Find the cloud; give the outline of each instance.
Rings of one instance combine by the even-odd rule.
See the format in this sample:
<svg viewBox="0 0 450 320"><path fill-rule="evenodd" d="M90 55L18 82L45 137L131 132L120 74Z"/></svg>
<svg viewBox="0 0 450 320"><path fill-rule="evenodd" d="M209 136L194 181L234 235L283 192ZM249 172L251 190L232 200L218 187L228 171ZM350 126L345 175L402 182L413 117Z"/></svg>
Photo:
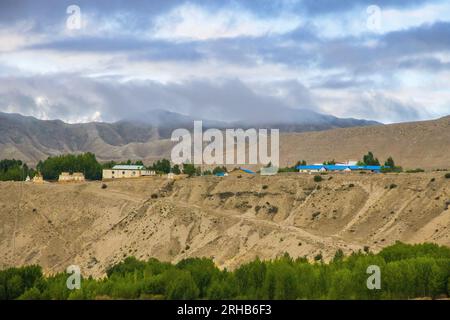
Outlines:
<svg viewBox="0 0 450 320"><path fill-rule="evenodd" d="M379 0L375 1L371 0L338 1L330 0L303 0L297 2L297 7L301 10L305 10L308 14L319 15L334 13L332 14L340 13L354 9L356 7L367 7L375 4L381 7L392 8L406 8L418 6L431 1L427 0L411 0L407 1L401 0Z"/></svg>
<svg viewBox="0 0 450 320"><path fill-rule="evenodd" d="M401 101L394 97L390 97L380 92L366 92L360 96L357 104L352 106L356 114L365 115L369 115L371 118L386 122L392 122L413 121L419 119L424 116L430 116L426 110L417 105L409 104Z"/></svg>
<svg viewBox="0 0 450 320"><path fill-rule="evenodd" d="M63 79L46 76L27 78L0 78L0 111L21 113L35 116L42 119L61 119L68 122L103 121L109 122L125 119L144 119L152 116L152 110L159 109L167 110L191 116L195 119L204 119L247 122L252 123L282 122L289 123L293 122L300 123L309 117L308 111L320 112L342 117L366 118L386 122L417 120L425 117L435 117L445 109L445 103L436 109L424 107L428 101L425 94L419 99L408 98L400 91L391 90L390 92L369 90L337 91L322 88L315 90L310 89L294 79L269 83L245 83L237 79L224 79L211 81L206 79L199 79L182 82L163 83L152 81L129 81L124 83L113 80L83 78L67 74ZM450 101L450 94L438 96L443 101ZM301 114L294 110L304 110Z"/></svg>
<svg viewBox="0 0 450 320"><path fill-rule="evenodd" d="M199 79L178 83L162 83L151 81L131 81L124 83L113 81L82 78L67 74L63 79L46 76L27 78L0 78L0 111L15 112L32 115L42 119L60 119L70 122L76 122L86 118L107 121L114 121L151 114L151 110L162 109L186 114L198 119L233 120L260 122L271 120L290 121L289 114L291 109L301 109L317 110L309 90L301 84L293 80L269 84L247 84L235 79L225 79L213 81Z"/></svg>
<svg viewBox="0 0 450 320"><path fill-rule="evenodd" d="M186 4L175 8L166 15L159 16L155 19L154 34L155 38L172 39L180 39L201 40L223 38L231 38L243 36L249 36L256 37L264 35L285 33L296 28L299 24L300 20L298 16L286 13L282 13L270 18L262 18L255 15L238 7L234 8L223 8L219 10L212 11L206 10L202 7L190 4Z"/></svg>
<svg viewBox="0 0 450 320"><path fill-rule="evenodd" d="M121 0L95 2L84 0L76 1L81 8L84 24L81 30L70 31L65 28L69 0L38 2L5 0L0 2L0 57L1 109L33 114L43 118L60 118L72 121L87 119L117 120L124 116L123 106L135 113L158 107L193 115L198 111L208 117L230 119L280 116L273 110L283 110L285 117L289 118L288 109L303 108L341 116L380 119L380 109L386 122L443 115L447 113L450 97L446 94L450 61L450 6L448 1L433 0L393 1L381 0L376 3L383 11L383 27L380 33L368 32L366 24L368 0L353 1L309 0L151 1L137 0L132 2ZM363 94L372 90L379 93L370 99Z"/></svg>

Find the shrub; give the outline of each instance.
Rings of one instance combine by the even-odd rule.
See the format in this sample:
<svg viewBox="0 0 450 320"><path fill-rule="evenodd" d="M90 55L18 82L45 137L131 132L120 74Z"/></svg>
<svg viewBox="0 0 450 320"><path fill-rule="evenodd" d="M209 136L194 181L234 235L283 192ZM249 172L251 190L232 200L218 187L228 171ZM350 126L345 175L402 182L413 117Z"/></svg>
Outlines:
<svg viewBox="0 0 450 320"><path fill-rule="evenodd" d="M313 220L319 216L320 214L320 212L314 212L312 215L312 220Z"/></svg>
<svg viewBox="0 0 450 320"><path fill-rule="evenodd" d="M446 173L445 176L446 179L450 179L450 173Z"/></svg>
<svg viewBox="0 0 450 320"><path fill-rule="evenodd" d="M324 179L319 175L315 175L313 179L314 179L315 182L320 182Z"/></svg>
<svg viewBox="0 0 450 320"><path fill-rule="evenodd" d="M101 187L102 189L106 189L107 187L107 185L103 183Z"/></svg>
<svg viewBox="0 0 450 320"><path fill-rule="evenodd" d="M425 170L420 168L415 168L417 169L411 169L406 171L406 173L418 173L425 172Z"/></svg>
<svg viewBox="0 0 450 320"><path fill-rule="evenodd" d="M396 184L390 184L389 189L393 189L398 187L397 186Z"/></svg>
<svg viewBox="0 0 450 320"><path fill-rule="evenodd" d="M276 214L278 211L278 207L271 205L270 207L269 205L268 212L270 214Z"/></svg>

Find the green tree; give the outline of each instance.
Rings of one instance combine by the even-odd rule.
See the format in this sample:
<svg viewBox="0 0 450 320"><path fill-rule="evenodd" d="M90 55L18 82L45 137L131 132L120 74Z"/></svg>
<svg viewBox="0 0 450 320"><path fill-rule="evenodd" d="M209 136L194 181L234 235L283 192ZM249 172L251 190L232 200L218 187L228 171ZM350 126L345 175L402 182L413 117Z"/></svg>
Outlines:
<svg viewBox="0 0 450 320"><path fill-rule="evenodd" d="M213 279L218 277L220 272L215 265L212 260L204 258L191 258L180 261L177 265L177 267L183 270L189 271L193 278L199 290L200 297L205 297L208 288Z"/></svg>
<svg viewBox="0 0 450 320"><path fill-rule="evenodd" d="M179 175L181 172L180 168L178 164L175 164L172 169L172 172L177 175Z"/></svg>
<svg viewBox="0 0 450 320"><path fill-rule="evenodd" d="M87 153L76 155L70 154L47 158L45 161L40 161L37 166L38 171L40 171L45 179L50 180L57 180L59 176L62 172L67 172L71 173L76 172L80 172L85 175L86 179L93 180L100 180L102 176L102 166L96 159L95 153Z"/></svg>
<svg viewBox="0 0 450 320"><path fill-rule="evenodd" d="M188 271L180 270L168 270L166 276L166 295L167 299L184 300L194 299L198 298L199 294L199 290L192 276Z"/></svg>
<svg viewBox="0 0 450 320"><path fill-rule="evenodd" d="M33 177L35 173L35 170L28 167L28 165L20 160L10 159L5 159L0 161L0 181L24 181L27 176Z"/></svg>
<svg viewBox="0 0 450 320"><path fill-rule="evenodd" d="M192 164L183 164L183 173L188 175L191 176L195 175L196 173L196 169L194 165Z"/></svg>
<svg viewBox="0 0 450 320"><path fill-rule="evenodd" d="M369 150L368 154L364 155L363 158L363 162L365 165L372 166L379 166L380 164L380 163L378 159L374 157L373 153L370 151Z"/></svg>
<svg viewBox="0 0 450 320"><path fill-rule="evenodd" d="M335 254L333 260L334 263L341 262L344 258L344 251L343 253L342 249L338 249Z"/></svg>
<svg viewBox="0 0 450 320"><path fill-rule="evenodd" d="M18 300L40 300L41 298L41 293L38 288L33 287L24 292L23 294L18 297Z"/></svg>
<svg viewBox="0 0 450 320"><path fill-rule="evenodd" d="M393 169L395 168L395 163L392 157L391 156L386 160L384 165L387 167L391 167L389 168Z"/></svg>
<svg viewBox="0 0 450 320"><path fill-rule="evenodd" d="M328 295L328 299L339 300L346 300L355 298L355 293L353 289L352 271L348 269L341 269L333 273L330 280L330 289Z"/></svg>
<svg viewBox="0 0 450 320"><path fill-rule="evenodd" d="M171 166L170 161L166 159L161 159L163 160L159 160L153 164L152 169L158 172L167 174L168 173L171 171Z"/></svg>

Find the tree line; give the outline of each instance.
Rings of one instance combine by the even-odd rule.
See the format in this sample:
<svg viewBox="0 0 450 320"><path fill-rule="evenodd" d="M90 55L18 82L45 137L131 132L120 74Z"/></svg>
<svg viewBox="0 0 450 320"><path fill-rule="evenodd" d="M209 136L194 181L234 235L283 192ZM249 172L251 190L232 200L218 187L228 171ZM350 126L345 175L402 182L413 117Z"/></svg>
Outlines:
<svg viewBox="0 0 450 320"><path fill-rule="evenodd" d="M50 157L43 161L39 161L36 168L42 175L45 180L57 180L59 176L62 172L68 172L70 173L79 172L83 173L86 179L93 180L101 180L102 176L102 165L97 160L95 154L88 152L81 154L67 154L58 156Z"/></svg>
<svg viewBox="0 0 450 320"><path fill-rule="evenodd" d="M364 154L362 161L359 161L357 165L364 166L379 166L381 165L379 159L374 156L373 152L369 151L365 156ZM392 156L389 156L387 160L384 162L384 166L381 168L382 172L402 172L403 170L402 166L397 166Z"/></svg>
<svg viewBox="0 0 450 320"><path fill-rule="evenodd" d="M11 159L5 159L0 161L0 181L24 181L28 175L32 179L38 171L45 180L56 181L62 172L67 172L71 173L78 172L82 172L87 180L102 180L102 169L110 169L117 165L141 165L149 170L153 170L159 174L166 174L171 172L175 174L179 174L184 173L190 176L210 175L228 171L225 166L219 166L211 170L206 170L202 171L200 166L195 166L192 164L172 165L168 159L161 159L156 161L152 164L147 166L140 160L134 161L130 160L118 162L112 161L101 163L97 160L95 154L88 152L80 154L67 154L56 156L51 156L44 160L39 161L35 169L30 168L20 160Z"/></svg>
<svg viewBox="0 0 450 320"><path fill-rule="evenodd" d="M29 168L27 164L22 162L21 160L9 159L0 160L0 181L23 181L28 177L33 178L35 174L35 169Z"/></svg>
<svg viewBox="0 0 450 320"><path fill-rule="evenodd" d="M376 254L363 252L358 252L345 257L341 250L337 251L331 262L323 263L321 254L316 256L315 262L310 262L305 258L293 259L287 254L273 260L263 261L256 259L239 267L233 271L219 270L211 259L203 258L193 258L185 259L176 264L162 262L152 258L146 261L142 261L129 257L108 269L103 279L85 278L81 280L81 289L71 291L65 286L68 274L62 273L46 277L39 266L28 266L0 271L0 299L170 299L408 299L420 297L447 297L450 293L450 248L433 244L408 245L401 243L397 243ZM381 270L381 290L368 290L366 283L368 276L366 268L371 265L379 266Z"/></svg>

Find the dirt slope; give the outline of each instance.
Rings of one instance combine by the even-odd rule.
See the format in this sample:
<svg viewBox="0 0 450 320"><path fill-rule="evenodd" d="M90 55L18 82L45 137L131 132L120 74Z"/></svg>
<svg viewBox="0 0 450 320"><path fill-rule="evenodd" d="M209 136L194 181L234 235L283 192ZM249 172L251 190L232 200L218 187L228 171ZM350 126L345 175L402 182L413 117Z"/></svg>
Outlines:
<svg viewBox="0 0 450 320"><path fill-rule="evenodd" d="M280 156L283 163L295 164L300 158L312 163L335 159L339 161L352 160L360 160L370 149L382 162L391 156L401 165L405 168L420 168L429 169L448 168L450 161L450 116L438 120L406 123L380 126L361 127L329 130L320 132L309 132L297 134L289 134L281 136L281 144Z"/></svg>
<svg viewBox="0 0 450 320"><path fill-rule="evenodd" d="M446 202L450 202L450 181L440 173L376 175L335 174L324 176L326 180L320 183L314 183L311 175L292 174L269 177L236 178L200 177L171 182L161 177L107 182L108 187L102 190L100 181L80 184L39 184L0 182L0 267L39 263L48 272L62 271L70 264L79 264L86 275L102 276L107 267L129 255L144 259L154 257L168 261L177 261L183 258L197 256L213 257L218 265L231 268L256 257L271 258L286 252L295 257L306 256L311 259L320 252L328 260L339 247L347 253L367 247L375 251L398 240L411 243L429 241L450 246L450 210Z"/></svg>

